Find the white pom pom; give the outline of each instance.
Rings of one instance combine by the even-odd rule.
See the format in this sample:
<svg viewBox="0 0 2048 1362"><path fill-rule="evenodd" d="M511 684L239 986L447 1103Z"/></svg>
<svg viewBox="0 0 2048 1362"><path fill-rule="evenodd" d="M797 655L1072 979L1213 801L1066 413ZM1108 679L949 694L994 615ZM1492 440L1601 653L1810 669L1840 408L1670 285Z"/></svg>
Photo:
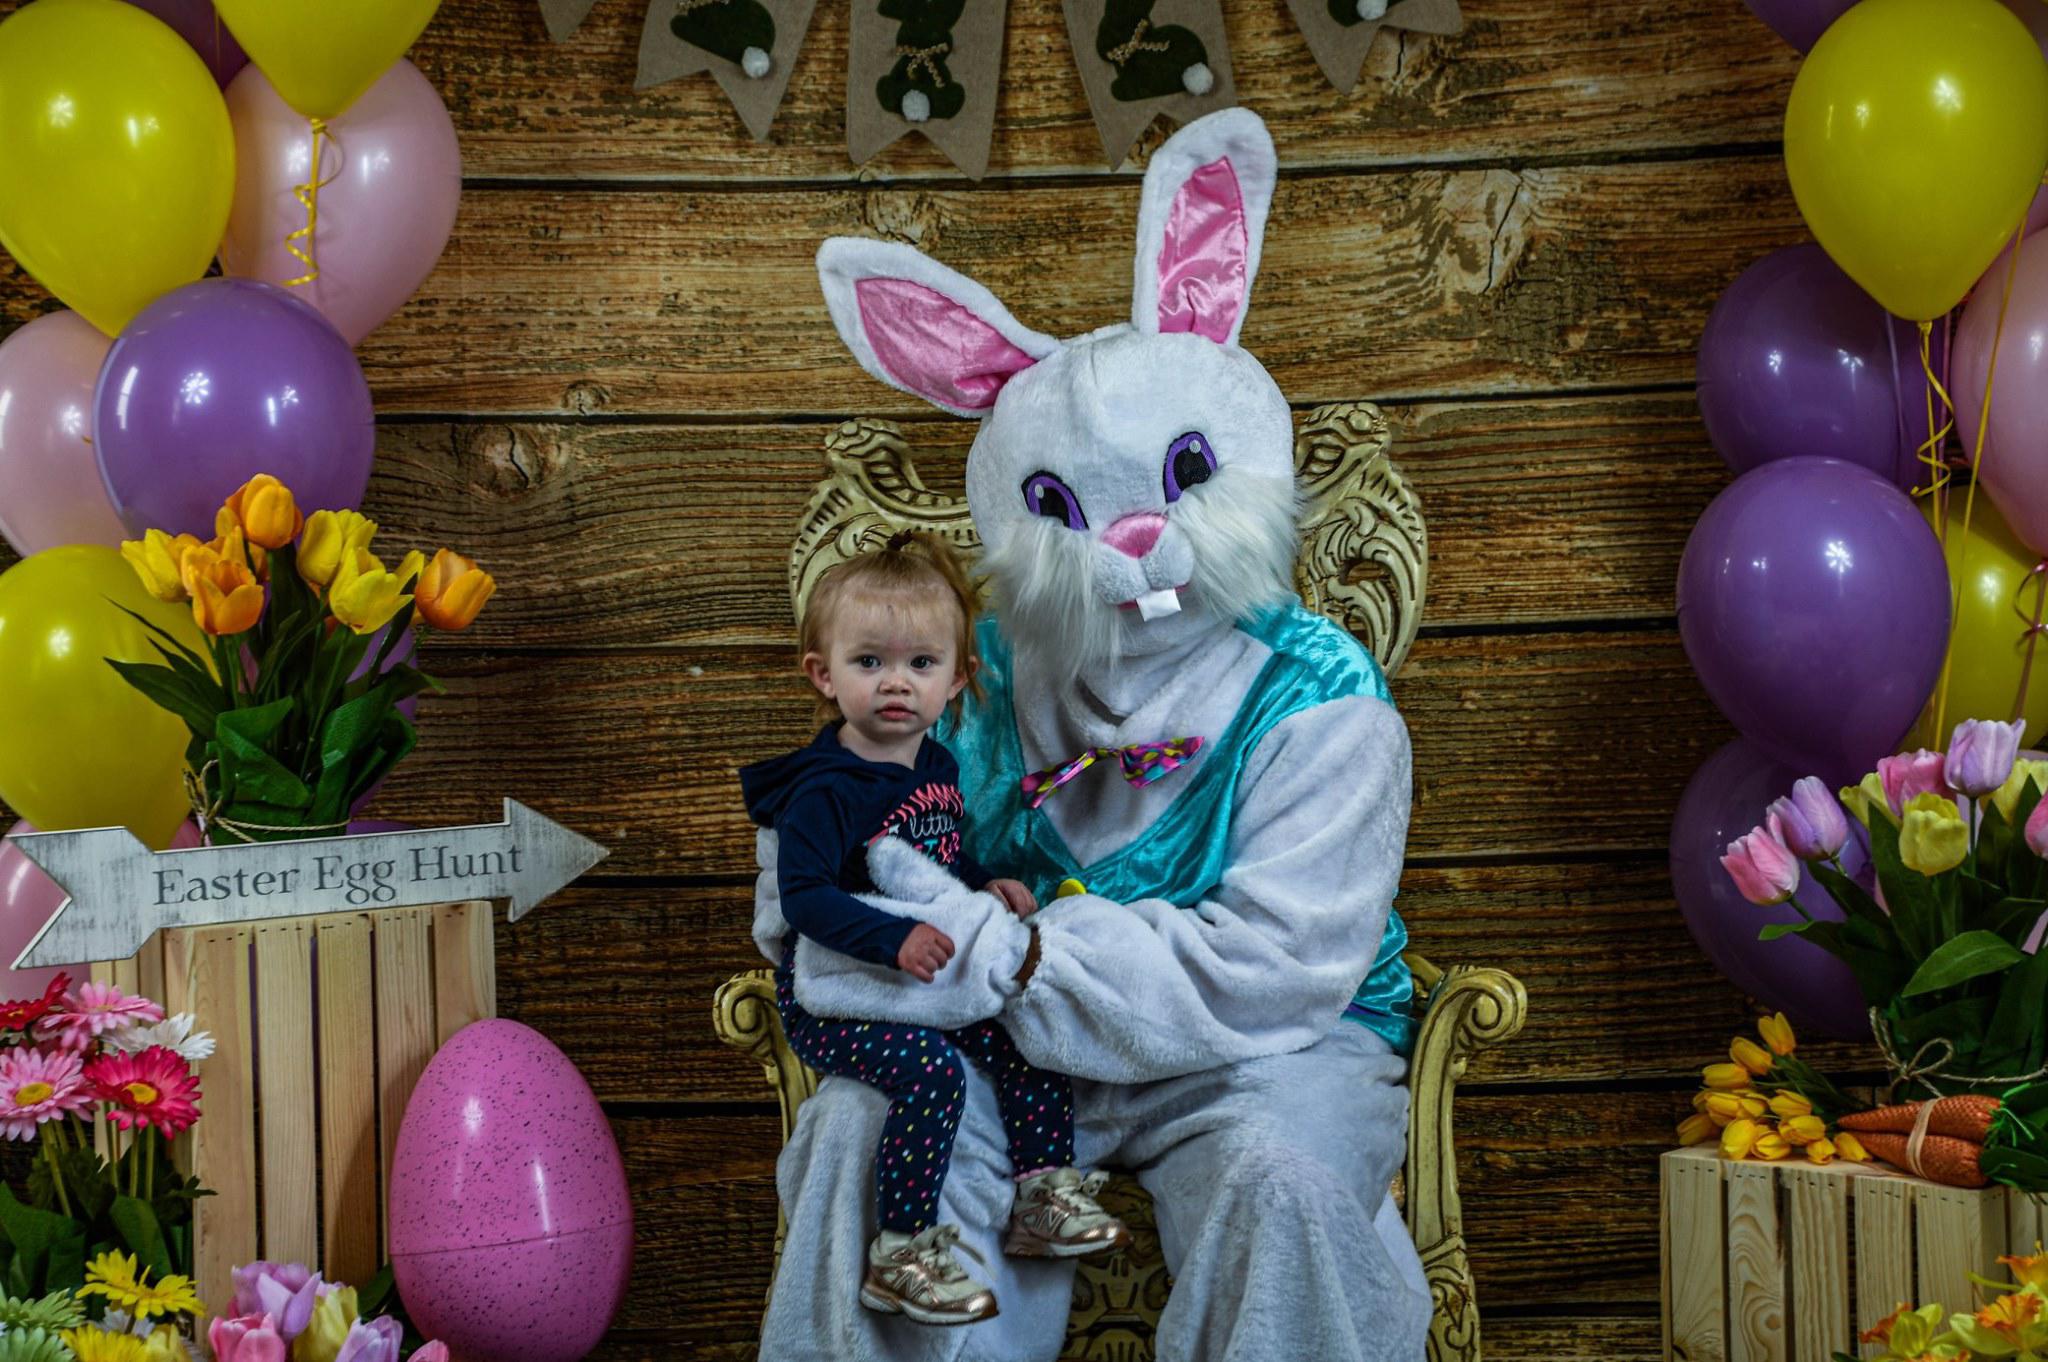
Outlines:
<svg viewBox="0 0 2048 1362"><path fill-rule="evenodd" d="M769 53L758 47L750 46L744 51L741 62L742 69L749 78L760 79L768 75L773 65Z"/></svg>
<svg viewBox="0 0 2048 1362"><path fill-rule="evenodd" d="M909 90L903 96L901 102L901 114L908 121L918 123L926 121L930 118L931 108L929 96L925 92L917 90Z"/></svg>
<svg viewBox="0 0 2048 1362"><path fill-rule="evenodd" d="M1388 0L1357 0L1356 10L1360 19L1367 22L1376 21L1384 17L1388 8Z"/></svg>
<svg viewBox="0 0 2048 1362"><path fill-rule="evenodd" d="M1214 75L1205 63L1196 63L1184 69L1182 78L1184 87L1190 94L1198 96L1205 95L1213 89L1215 82Z"/></svg>

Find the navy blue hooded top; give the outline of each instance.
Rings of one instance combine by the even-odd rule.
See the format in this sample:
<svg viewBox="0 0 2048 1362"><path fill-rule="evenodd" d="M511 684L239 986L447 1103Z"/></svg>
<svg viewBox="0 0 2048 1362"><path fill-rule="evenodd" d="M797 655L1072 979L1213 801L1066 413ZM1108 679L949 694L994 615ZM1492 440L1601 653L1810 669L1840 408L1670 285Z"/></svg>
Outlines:
<svg viewBox="0 0 2048 1362"><path fill-rule="evenodd" d="M899 835L954 872L970 889L982 890L994 877L964 854L959 833L963 810L957 762L944 745L925 737L913 766L869 761L841 745L837 722L825 726L810 744L777 758L742 767L739 776L747 810L754 822L778 833L777 872L782 914L793 931L842 954L892 967L915 921L866 905L853 895L875 891L865 863L868 848L882 837Z"/></svg>

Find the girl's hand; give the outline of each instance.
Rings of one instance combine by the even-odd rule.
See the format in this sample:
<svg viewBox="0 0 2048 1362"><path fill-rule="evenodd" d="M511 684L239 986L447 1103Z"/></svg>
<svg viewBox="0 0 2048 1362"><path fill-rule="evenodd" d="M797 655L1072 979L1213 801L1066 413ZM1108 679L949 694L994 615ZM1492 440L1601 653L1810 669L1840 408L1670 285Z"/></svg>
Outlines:
<svg viewBox="0 0 2048 1362"><path fill-rule="evenodd" d="M1039 906L1031 890L1021 882L1014 879L997 879L989 882L985 887L985 891L997 895L1018 918L1027 917L1038 910Z"/></svg>
<svg viewBox="0 0 2048 1362"><path fill-rule="evenodd" d="M936 972L944 967L955 952L954 942L941 931L927 923L918 923L912 930L899 950L897 961L899 967L925 983L933 982Z"/></svg>

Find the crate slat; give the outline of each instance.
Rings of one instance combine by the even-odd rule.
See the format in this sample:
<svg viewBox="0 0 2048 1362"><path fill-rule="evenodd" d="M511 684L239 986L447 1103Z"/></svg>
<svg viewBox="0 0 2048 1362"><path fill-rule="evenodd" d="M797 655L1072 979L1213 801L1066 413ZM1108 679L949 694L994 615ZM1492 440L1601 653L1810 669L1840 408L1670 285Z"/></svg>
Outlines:
<svg viewBox="0 0 2048 1362"><path fill-rule="evenodd" d="M1692 1362L1727 1362L1726 1301L1724 1291L1725 1249L1722 1171L1717 1157L1699 1157L1696 1151L1684 1150L1666 1154L1661 1160L1666 1297L1665 1304L1666 1356Z"/></svg>
<svg viewBox="0 0 2048 1362"><path fill-rule="evenodd" d="M1855 1184L1855 1264L1857 1332L1873 1328L1902 1303L1917 1303L1912 1184L1902 1179L1871 1177Z"/></svg>
<svg viewBox="0 0 2048 1362"><path fill-rule="evenodd" d="M1768 1165L1737 1162L1725 1168L1727 1237L1728 1351L1730 1362L1786 1362L1785 1267L1778 1214L1776 1170Z"/></svg>
<svg viewBox="0 0 2048 1362"><path fill-rule="evenodd" d="M2048 1239L2048 1197L2032 1196L2015 1191L2008 1193L2008 1252L2016 1256L2032 1253L2037 1245Z"/></svg>
<svg viewBox="0 0 2048 1362"><path fill-rule="evenodd" d="M250 940L246 928L175 931L167 957L167 987L176 991L180 1010L194 1011L218 1040L215 1054L198 1066L204 1114L191 1139L191 1172L215 1193L195 1205L195 1267L201 1299L222 1302L232 1298L231 1268L261 1256L256 1188L257 1159L251 1041Z"/></svg>
<svg viewBox="0 0 2048 1362"><path fill-rule="evenodd" d="M1917 1306L1938 1300L1950 1312L1976 1309L1977 1294L1968 1274L1991 1275L1997 1271L1996 1259L2004 1250L2006 1227L2005 1189L1975 1191L1918 1183L1914 1189L1914 1213L1918 1244L1918 1294L1914 1301Z"/></svg>
<svg viewBox="0 0 2048 1362"><path fill-rule="evenodd" d="M316 940L321 1108L321 1190L323 1214L323 1270L333 1279L359 1284L375 1271L379 1258L380 1183L370 919L364 914L335 914L316 919Z"/></svg>
<svg viewBox="0 0 2048 1362"><path fill-rule="evenodd" d="M1850 1292L1848 1242L1848 1182L1820 1168L1794 1166L1783 1169L1791 1227L1789 1265L1793 1362L1830 1362L1835 1347L1850 1331Z"/></svg>
<svg viewBox="0 0 2048 1362"><path fill-rule="evenodd" d="M312 1263L318 1259L318 1185L313 1173L317 1167L311 941L309 925L303 918L266 923L254 929L255 1006L261 1019L257 1061L259 1102L263 1254L272 1261Z"/></svg>
<svg viewBox="0 0 2048 1362"><path fill-rule="evenodd" d="M456 1032L476 1021L495 1016L495 963L492 906L488 901L444 906L434 917L435 992L437 1044L445 1044Z"/></svg>
<svg viewBox="0 0 2048 1362"><path fill-rule="evenodd" d="M375 1006L377 1021L377 1079L381 1185L388 1190L396 1141L409 1095L437 1045L430 910L403 908L372 913ZM388 1251L388 1228L383 1243Z"/></svg>

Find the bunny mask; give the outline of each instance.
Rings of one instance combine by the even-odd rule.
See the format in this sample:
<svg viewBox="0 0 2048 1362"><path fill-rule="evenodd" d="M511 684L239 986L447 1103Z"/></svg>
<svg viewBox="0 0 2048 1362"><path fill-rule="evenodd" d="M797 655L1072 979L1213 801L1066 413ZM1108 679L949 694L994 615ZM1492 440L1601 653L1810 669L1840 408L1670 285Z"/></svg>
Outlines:
<svg viewBox="0 0 2048 1362"><path fill-rule="evenodd" d="M1164 146L1147 170L1140 210L1132 320L1063 342L1024 328L986 289L907 246L852 237L828 240L817 260L830 314L846 345L872 376L948 411L983 421L967 462L967 497L1008 626L1022 639L1056 640L1076 671L1120 656L1143 654L1288 598L1298 537L1291 414L1283 394L1259 361L1237 344L1256 270L1277 168L1272 144L1256 115L1233 109L1200 121Z"/></svg>

